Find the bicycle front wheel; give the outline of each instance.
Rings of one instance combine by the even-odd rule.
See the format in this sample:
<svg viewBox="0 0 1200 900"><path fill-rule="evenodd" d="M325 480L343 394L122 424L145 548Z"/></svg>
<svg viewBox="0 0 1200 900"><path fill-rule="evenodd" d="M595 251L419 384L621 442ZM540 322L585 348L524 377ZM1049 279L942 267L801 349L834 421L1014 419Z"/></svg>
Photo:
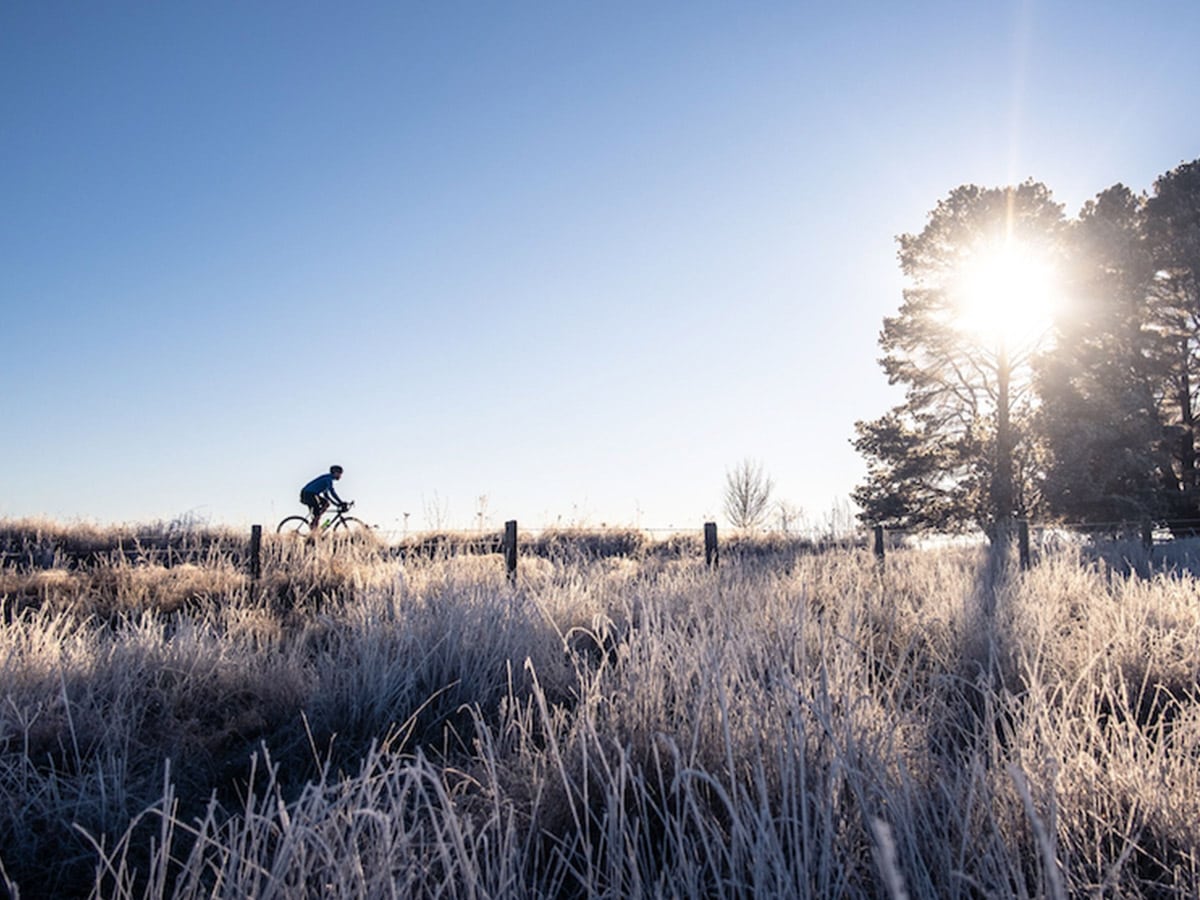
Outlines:
<svg viewBox="0 0 1200 900"><path fill-rule="evenodd" d="M311 532L311 523L306 517L297 515L286 518L280 522L277 528L277 533L282 534L289 534L301 536L308 536Z"/></svg>
<svg viewBox="0 0 1200 900"><path fill-rule="evenodd" d="M359 519L351 517L341 517L339 521L335 523L334 531L351 536L365 535L369 533L371 529L369 525Z"/></svg>

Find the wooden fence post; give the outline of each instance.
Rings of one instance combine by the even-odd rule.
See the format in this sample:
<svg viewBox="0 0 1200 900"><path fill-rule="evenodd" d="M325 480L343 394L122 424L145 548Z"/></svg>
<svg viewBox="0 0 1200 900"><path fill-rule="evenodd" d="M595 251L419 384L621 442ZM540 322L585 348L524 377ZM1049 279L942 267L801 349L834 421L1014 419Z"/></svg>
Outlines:
<svg viewBox="0 0 1200 900"><path fill-rule="evenodd" d="M1027 519L1020 519L1018 522L1018 538L1019 562L1021 570L1028 570L1030 567L1030 547L1029 524Z"/></svg>
<svg viewBox="0 0 1200 900"><path fill-rule="evenodd" d="M255 523L252 527L249 552L250 556L249 566L251 580L256 582L260 579L261 573L261 548L262 526Z"/></svg>
<svg viewBox="0 0 1200 900"><path fill-rule="evenodd" d="M719 556L717 534L717 526L715 522L708 522L704 524L705 558L706 565L710 568L714 568L718 566Z"/></svg>
<svg viewBox="0 0 1200 900"><path fill-rule="evenodd" d="M885 532L883 524L874 526L874 554L877 560L881 563L885 560Z"/></svg>
<svg viewBox="0 0 1200 900"><path fill-rule="evenodd" d="M508 520L505 524L504 551L507 577L511 583L515 583L517 574L517 557L518 545L516 520Z"/></svg>
<svg viewBox="0 0 1200 900"><path fill-rule="evenodd" d="M1153 526L1151 520L1147 519L1142 521L1141 539L1144 550L1148 553L1152 552L1153 548Z"/></svg>

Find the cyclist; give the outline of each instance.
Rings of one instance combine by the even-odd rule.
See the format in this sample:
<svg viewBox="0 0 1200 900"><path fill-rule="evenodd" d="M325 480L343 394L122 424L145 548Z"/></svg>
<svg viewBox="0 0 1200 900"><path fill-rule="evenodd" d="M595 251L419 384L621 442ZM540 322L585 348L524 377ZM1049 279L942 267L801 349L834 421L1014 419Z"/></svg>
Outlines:
<svg viewBox="0 0 1200 900"><path fill-rule="evenodd" d="M333 486L333 482L341 478L344 470L341 465L332 465L329 472L313 479L304 486L300 493L300 501L311 510L312 518L311 526L314 532L319 528L320 518L324 511L329 508L331 501L342 505L346 504L337 494Z"/></svg>

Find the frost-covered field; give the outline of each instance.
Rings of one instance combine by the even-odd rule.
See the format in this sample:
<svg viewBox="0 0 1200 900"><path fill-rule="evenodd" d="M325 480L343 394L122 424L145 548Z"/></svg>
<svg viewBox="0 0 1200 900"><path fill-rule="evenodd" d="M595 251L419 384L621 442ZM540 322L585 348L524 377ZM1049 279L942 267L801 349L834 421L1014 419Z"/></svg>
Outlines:
<svg viewBox="0 0 1200 900"><path fill-rule="evenodd" d="M864 897L1179 896L1200 895L1200 585L1186 572L1130 577L1067 548L1028 571L996 574L981 547L891 551L883 568L861 550L723 558L715 574L694 556L524 558L514 585L496 556L398 560L373 544L293 544L265 538L263 578L252 592L233 538L171 567L116 559L77 569L53 562L0 570L5 617L0 646L0 889L19 896L163 897Z"/></svg>

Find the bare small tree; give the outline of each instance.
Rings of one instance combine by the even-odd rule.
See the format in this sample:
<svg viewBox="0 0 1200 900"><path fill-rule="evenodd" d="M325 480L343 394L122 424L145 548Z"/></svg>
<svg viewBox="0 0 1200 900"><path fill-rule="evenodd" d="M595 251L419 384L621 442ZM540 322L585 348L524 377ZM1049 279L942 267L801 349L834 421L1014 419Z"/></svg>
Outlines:
<svg viewBox="0 0 1200 900"><path fill-rule="evenodd" d="M786 534L790 534L795 528L801 528L804 517L803 509L785 500L778 500L775 505L775 509L778 519L780 530Z"/></svg>
<svg viewBox="0 0 1200 900"><path fill-rule="evenodd" d="M449 515L449 502L435 491L431 499L422 496L426 529L441 530L448 527Z"/></svg>
<svg viewBox="0 0 1200 900"><path fill-rule="evenodd" d="M726 485L724 499L724 511L727 519L735 528L748 529L757 527L763 519L768 509L773 482L764 474L761 463L746 459L732 470L726 472Z"/></svg>

